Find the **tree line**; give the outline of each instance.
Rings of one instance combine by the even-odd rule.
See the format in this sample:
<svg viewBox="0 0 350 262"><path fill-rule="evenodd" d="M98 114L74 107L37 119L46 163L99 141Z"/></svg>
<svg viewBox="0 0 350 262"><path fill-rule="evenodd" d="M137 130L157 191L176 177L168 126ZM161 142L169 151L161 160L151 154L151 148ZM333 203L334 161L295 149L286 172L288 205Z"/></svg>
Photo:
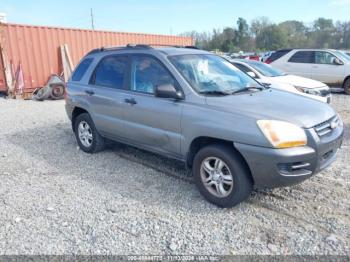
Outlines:
<svg viewBox="0 0 350 262"><path fill-rule="evenodd" d="M199 32L193 31L180 34L183 36L189 36L194 38L196 47L206 50L219 50L225 52L254 51L270 51L285 48L323 48L346 49L350 49L350 21L339 21L335 22L331 19L321 18L316 19L313 23L307 25L303 22L294 20L290 20L279 23L273 23L266 17L260 17L252 20L250 24L245 19L240 17L237 21L235 26L222 29L213 29L212 32Z"/></svg>

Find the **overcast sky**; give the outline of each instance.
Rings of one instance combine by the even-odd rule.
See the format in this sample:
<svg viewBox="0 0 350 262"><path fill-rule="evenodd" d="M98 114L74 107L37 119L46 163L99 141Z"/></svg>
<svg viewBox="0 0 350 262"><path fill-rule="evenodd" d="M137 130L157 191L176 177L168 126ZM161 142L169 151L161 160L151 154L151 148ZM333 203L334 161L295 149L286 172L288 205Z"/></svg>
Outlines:
<svg viewBox="0 0 350 262"><path fill-rule="evenodd" d="M214 28L221 28L235 25L238 17L242 17L250 21L255 17L268 16L272 22L279 22L293 19L310 23L318 17L332 18L334 20L350 20L350 0L200 0L196 1L184 0L132 0L128 1L116 0L87 0L83 1L71 0L50 1L46 0L0 0L0 12L6 13L8 22L41 25L82 28L91 28L90 8L93 8L96 29L105 30L167 34L178 34L182 32L194 30L201 31L210 31Z"/></svg>

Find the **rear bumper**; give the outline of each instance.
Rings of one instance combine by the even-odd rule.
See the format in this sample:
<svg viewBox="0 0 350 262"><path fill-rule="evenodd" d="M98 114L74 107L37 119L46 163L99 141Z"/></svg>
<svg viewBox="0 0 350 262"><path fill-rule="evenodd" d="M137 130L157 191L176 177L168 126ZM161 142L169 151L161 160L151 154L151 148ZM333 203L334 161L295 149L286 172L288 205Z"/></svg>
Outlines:
<svg viewBox="0 0 350 262"><path fill-rule="evenodd" d="M72 120L72 116L74 108L75 107L66 103L65 105L65 109L68 117L71 121Z"/></svg>
<svg viewBox="0 0 350 262"><path fill-rule="evenodd" d="M260 188L271 188L288 186L300 183L326 168L335 161L338 150L341 146L343 134L343 129L337 130L336 134L333 134L332 138L326 141L322 141L311 131L308 132L309 140L314 136L314 140L308 146L283 149L279 149L267 148L238 143L234 143L235 148L243 155L251 171L254 181L255 187Z"/></svg>

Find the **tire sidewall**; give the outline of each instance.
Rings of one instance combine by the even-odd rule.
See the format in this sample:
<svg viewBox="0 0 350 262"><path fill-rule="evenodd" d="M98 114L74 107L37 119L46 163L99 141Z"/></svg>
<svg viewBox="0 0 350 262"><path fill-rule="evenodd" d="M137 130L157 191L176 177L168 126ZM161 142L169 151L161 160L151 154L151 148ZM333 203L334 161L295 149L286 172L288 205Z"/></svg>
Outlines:
<svg viewBox="0 0 350 262"><path fill-rule="evenodd" d="M92 153L95 151L97 140L97 131L93 122L89 114L85 113L80 115L75 119L74 128L75 134L77 142L81 150L82 150L87 153ZM79 136L78 127L81 122L82 122L84 121L90 126L92 133L93 138L92 145L89 147L85 147L81 142Z"/></svg>
<svg viewBox="0 0 350 262"><path fill-rule="evenodd" d="M224 146L219 145L215 146L211 146L204 148L198 152L194 159L193 170L194 180L200 192L208 201L221 207L231 207L241 202L250 195L253 188L252 184L252 180L250 178L250 174L242 163L240 163L239 159L232 149L232 152ZM232 192L228 196L223 198L219 198L213 195L207 190L202 181L200 171L202 162L207 158L212 156L213 157L217 157L224 161L231 172L233 179L233 185Z"/></svg>
<svg viewBox="0 0 350 262"><path fill-rule="evenodd" d="M344 90L347 95L350 95L350 79L349 79L345 81L344 86Z"/></svg>

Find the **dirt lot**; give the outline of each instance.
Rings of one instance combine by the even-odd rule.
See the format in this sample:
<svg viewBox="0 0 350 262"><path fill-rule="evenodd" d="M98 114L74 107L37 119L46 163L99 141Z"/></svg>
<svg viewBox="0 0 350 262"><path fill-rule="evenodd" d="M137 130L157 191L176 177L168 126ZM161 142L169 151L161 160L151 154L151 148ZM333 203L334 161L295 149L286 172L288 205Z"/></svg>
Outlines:
<svg viewBox="0 0 350 262"><path fill-rule="evenodd" d="M206 202L197 191L182 164L129 147L117 145L100 154L88 155L78 150L70 125L65 113L63 101L49 102L20 101L0 99L0 254L210 254L337 254L350 255L350 96L334 95L333 105L343 118L345 125L345 141L336 163L325 171L300 185L269 191L254 192L248 201L232 209L221 209Z"/></svg>

